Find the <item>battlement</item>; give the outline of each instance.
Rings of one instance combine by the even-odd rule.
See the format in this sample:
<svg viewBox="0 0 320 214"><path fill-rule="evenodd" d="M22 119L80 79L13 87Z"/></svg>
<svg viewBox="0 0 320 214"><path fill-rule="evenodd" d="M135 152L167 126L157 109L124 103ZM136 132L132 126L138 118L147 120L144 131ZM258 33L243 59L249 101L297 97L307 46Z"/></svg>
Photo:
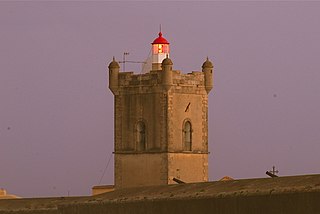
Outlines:
<svg viewBox="0 0 320 214"><path fill-rule="evenodd" d="M142 74L136 74L133 72L119 72L119 86L122 87L148 86L154 86L161 85L163 82L162 74L163 72L162 70L158 70L154 71L154 70L148 73ZM204 73L200 71L193 71L190 73L184 74L179 70L174 70L173 69L172 74L173 85L180 86L204 86L205 82L204 81Z"/></svg>
<svg viewBox="0 0 320 214"><path fill-rule="evenodd" d="M134 72L119 72L119 85L120 87L139 86L147 86L158 85L162 83L161 72L162 71L150 71L149 73L141 74L134 74Z"/></svg>
<svg viewBox="0 0 320 214"><path fill-rule="evenodd" d="M181 74L181 72L177 70L178 71L173 71L173 84L180 86L183 85L188 85L203 86L205 85L204 78L204 73L200 71L193 71L190 73L185 74Z"/></svg>
<svg viewBox="0 0 320 214"><path fill-rule="evenodd" d="M195 93L197 94L201 93L202 89L206 89L204 93L209 93L213 86L213 66L212 62L208 59L203 63L202 67L202 71L192 71L191 73L183 74L178 70L173 70L172 68L173 64L170 58L165 58L162 62L158 70L151 70L150 72L142 74L136 74L133 72L120 72L120 66L114 59L109 65L109 87L112 92L116 95L125 88L133 88L131 89L139 88L138 94L154 90L163 90L168 91L171 89L175 90L176 92L180 91L189 93L192 90L196 89ZM137 92L128 91L125 93L137 93ZM182 89L187 87L187 90Z"/></svg>

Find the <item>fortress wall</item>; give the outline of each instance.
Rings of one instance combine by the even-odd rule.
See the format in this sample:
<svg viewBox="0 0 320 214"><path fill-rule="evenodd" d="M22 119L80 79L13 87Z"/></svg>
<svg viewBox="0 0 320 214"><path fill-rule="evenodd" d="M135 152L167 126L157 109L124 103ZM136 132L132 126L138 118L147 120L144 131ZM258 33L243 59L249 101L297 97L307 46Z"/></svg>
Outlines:
<svg viewBox="0 0 320 214"><path fill-rule="evenodd" d="M59 214L59 211L57 209L53 210L35 210L29 209L31 210L20 210L4 211L0 211L0 214Z"/></svg>
<svg viewBox="0 0 320 214"><path fill-rule="evenodd" d="M173 199L149 201L123 202L97 203L92 203L73 205L64 205L59 208L59 214L87 214L91 213L98 214L152 214L197 214L201 213L222 214L275 214L293 214L320 213L320 192L298 192L296 193L255 195L247 196L239 195L241 196L210 198L199 198L177 199Z"/></svg>
<svg viewBox="0 0 320 214"><path fill-rule="evenodd" d="M99 195L86 197L33 198L27 199L8 199L0 200L0 214L28 214L32 213L37 214L144 214L200 214L204 213L217 214L316 214L320 213L320 175L304 175L302 176L295 176L272 178L249 179L182 184L145 187L127 188L120 189Z"/></svg>

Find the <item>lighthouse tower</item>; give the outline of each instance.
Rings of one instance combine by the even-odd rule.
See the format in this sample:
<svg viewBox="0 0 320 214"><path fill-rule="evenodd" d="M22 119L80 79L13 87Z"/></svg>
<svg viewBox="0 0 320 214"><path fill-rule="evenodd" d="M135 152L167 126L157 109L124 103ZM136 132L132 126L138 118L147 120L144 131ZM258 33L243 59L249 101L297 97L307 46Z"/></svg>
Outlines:
<svg viewBox="0 0 320 214"><path fill-rule="evenodd" d="M109 87L114 95L114 120L115 188L121 188L141 186L175 184L175 178L187 183L196 182L203 182L208 180L208 95L213 86L213 63L207 58L202 67L202 71L193 71L189 73L183 73L178 70L173 70L173 63L169 56L169 42L160 34L152 43L152 70L142 74L135 74L131 72L123 72L115 58L109 65Z"/></svg>
<svg viewBox="0 0 320 214"><path fill-rule="evenodd" d="M161 70L161 64L163 60L167 57L169 58L169 53L170 51L169 46L169 42L163 37L162 36L162 32L160 31L158 35L160 36L154 40L152 44L152 70Z"/></svg>

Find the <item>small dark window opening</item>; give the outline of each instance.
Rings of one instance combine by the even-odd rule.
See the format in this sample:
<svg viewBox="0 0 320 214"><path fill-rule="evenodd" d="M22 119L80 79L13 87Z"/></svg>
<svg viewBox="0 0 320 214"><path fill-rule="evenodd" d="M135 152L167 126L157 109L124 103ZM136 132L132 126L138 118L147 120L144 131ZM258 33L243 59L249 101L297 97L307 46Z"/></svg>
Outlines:
<svg viewBox="0 0 320 214"><path fill-rule="evenodd" d="M137 137L137 142L138 150L143 151L146 149L146 133L145 124L141 121L139 122L138 122L136 127Z"/></svg>
<svg viewBox="0 0 320 214"><path fill-rule="evenodd" d="M184 130L183 128L184 135L183 133L184 137L184 150L187 151L191 151L192 149L192 127L190 122L188 121L187 120L184 124Z"/></svg>

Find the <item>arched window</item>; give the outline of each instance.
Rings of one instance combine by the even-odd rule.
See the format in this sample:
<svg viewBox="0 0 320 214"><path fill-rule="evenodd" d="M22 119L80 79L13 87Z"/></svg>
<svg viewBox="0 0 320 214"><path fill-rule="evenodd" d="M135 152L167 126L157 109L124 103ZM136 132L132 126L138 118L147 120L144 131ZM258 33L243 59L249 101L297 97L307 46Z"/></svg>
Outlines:
<svg viewBox="0 0 320 214"><path fill-rule="evenodd" d="M191 151L192 149L192 128L191 123L190 121L186 121L184 124L183 131L184 150L187 151Z"/></svg>
<svg viewBox="0 0 320 214"><path fill-rule="evenodd" d="M140 121L139 121L136 126L136 131L137 147L139 151L144 151L146 148L146 128L144 122Z"/></svg>

